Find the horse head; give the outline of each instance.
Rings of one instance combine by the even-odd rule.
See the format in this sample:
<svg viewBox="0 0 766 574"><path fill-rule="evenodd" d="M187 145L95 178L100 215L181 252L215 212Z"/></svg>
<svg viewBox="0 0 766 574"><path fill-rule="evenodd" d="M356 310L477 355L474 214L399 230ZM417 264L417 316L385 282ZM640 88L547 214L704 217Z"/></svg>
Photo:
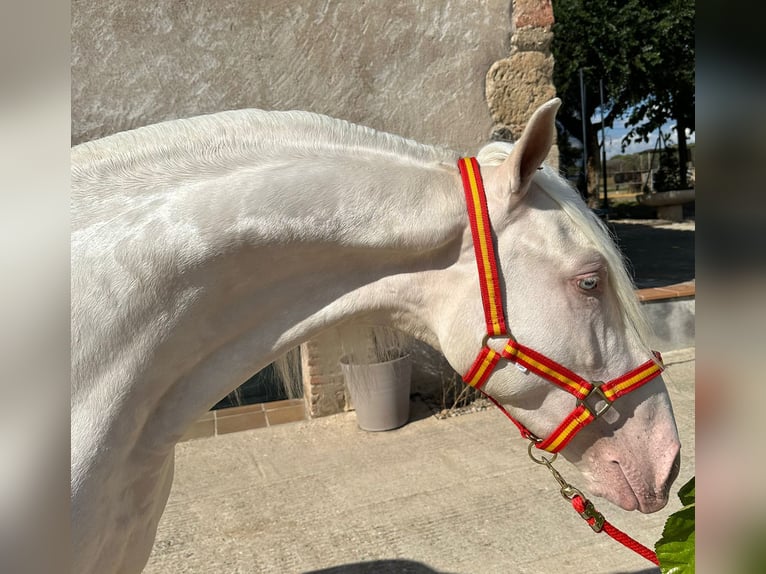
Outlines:
<svg viewBox="0 0 766 574"><path fill-rule="evenodd" d="M598 414L565 440L560 453L583 473L589 491L631 511L656 512L667 504L669 489L678 472L680 444L670 401L659 367L646 342L647 331L625 264L607 230L576 193L552 168L542 165L553 144L555 115L560 102L555 99L537 109L516 144L492 143L481 150L474 165L476 173L464 174L464 184L483 179L487 214L477 216L489 230L485 241L466 230L458 263L450 269L449 296L439 338L445 357L463 373L487 370L484 376L468 383L478 386L504 408L538 444L557 430L580 403ZM645 376L645 382L611 402L603 401L606 410L582 400L556 382L557 369L580 382L586 393L608 381ZM489 304L477 287L477 260L482 258L476 242L488 243L491 257L479 265L479 284L489 281ZM506 325L493 331L491 314L499 315ZM495 284L487 277L490 259L495 259ZM540 375L547 367L554 372L548 378ZM516 360L525 349L527 361Z"/></svg>

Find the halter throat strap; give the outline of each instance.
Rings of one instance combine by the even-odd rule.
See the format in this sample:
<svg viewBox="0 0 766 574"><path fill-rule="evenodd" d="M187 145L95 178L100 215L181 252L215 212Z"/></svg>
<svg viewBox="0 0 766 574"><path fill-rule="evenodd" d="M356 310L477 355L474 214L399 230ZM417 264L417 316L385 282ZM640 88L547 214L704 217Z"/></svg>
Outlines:
<svg viewBox="0 0 766 574"><path fill-rule="evenodd" d="M542 354L517 342L508 331L504 313L491 226L484 187L478 162L474 156L458 159L458 167L461 176L472 234L487 332L475 361L463 378L465 383L480 390L517 426L523 436L533 441L538 448L554 453L564 448L579 431L606 411L616 399L654 379L662 372L661 356L655 351L654 357L636 368L606 383L596 384L587 380ZM538 438L518 421L495 399L481 389L501 359L514 363L524 373L532 372L573 395L577 400L575 408L546 439ZM488 346L489 339L499 337L508 338L500 352Z"/></svg>

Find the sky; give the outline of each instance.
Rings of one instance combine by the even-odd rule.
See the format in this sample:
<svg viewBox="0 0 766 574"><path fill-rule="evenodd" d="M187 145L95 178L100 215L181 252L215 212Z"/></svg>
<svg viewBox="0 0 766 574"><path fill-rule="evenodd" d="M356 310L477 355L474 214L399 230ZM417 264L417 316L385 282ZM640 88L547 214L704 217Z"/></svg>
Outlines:
<svg viewBox="0 0 766 574"><path fill-rule="evenodd" d="M626 147L624 152L621 148L621 140L629 130L625 125L625 118L618 118L614 123L613 128L606 128L605 132L606 148L606 154L608 159L616 155L624 154L636 153L641 151L654 149L659 132L655 131L650 137L649 142L635 142ZM674 127L676 122L670 121L665 124L662 128L662 134L671 134L670 142L677 143L677 136ZM696 134L692 133L690 137L687 137L687 143L694 143ZM600 115L598 109L593 119L600 122ZM599 132L599 143L601 140L601 132Z"/></svg>

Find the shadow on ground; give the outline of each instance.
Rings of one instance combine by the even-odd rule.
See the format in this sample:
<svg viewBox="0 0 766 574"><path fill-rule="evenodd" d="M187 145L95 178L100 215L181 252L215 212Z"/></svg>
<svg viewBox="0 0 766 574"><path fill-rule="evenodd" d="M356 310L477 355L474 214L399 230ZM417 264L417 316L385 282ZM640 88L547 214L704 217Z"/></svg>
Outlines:
<svg viewBox="0 0 766 574"><path fill-rule="evenodd" d="M390 560L380 560L342 565L319 570L313 570L303 574L451 574L445 571L438 571L422 563L409 560L392 559ZM660 574L659 568L651 568L628 572L627 571L617 572L614 574Z"/></svg>
<svg viewBox="0 0 766 574"><path fill-rule="evenodd" d="M628 260L628 268L638 288L661 287L695 279L695 232L693 228L687 229L670 226L661 226L651 223L629 223L613 221L608 224L615 236L619 247Z"/></svg>
<svg viewBox="0 0 766 574"><path fill-rule="evenodd" d="M449 574L448 572L442 571L438 571L422 563L409 560L393 559L389 560L380 560L342 565L319 570L313 570L303 574Z"/></svg>

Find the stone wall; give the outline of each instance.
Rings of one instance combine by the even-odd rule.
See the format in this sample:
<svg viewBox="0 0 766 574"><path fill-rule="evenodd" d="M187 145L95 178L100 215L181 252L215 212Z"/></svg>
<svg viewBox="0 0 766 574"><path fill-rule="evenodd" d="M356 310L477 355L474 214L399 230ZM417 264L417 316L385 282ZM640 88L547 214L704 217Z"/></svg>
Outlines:
<svg viewBox="0 0 766 574"><path fill-rule="evenodd" d="M557 95L552 82L554 61L550 49L554 19L551 0L514 0L511 21L512 31L509 56L493 63L486 76L486 100L494 123L493 138L498 139L518 140L528 119L538 106ZM558 168L558 147L554 146L548 159L549 163Z"/></svg>
<svg viewBox="0 0 766 574"><path fill-rule="evenodd" d="M76 143L158 121L234 108L302 109L326 114L430 143L471 151L487 140L493 124L484 100L484 75L493 62L507 55L510 29L508 1L410 0L331 2L324 0L261 0L257 2L161 0L111 3L98 0L81 0L72 6L72 143Z"/></svg>
<svg viewBox="0 0 766 574"><path fill-rule="evenodd" d="M535 108L556 94L552 82L553 61L549 50L553 15L550 0L419 0L328 2L324 0L262 0L258 2L174 0L115 2L80 0L72 5L72 144L160 121L236 108L299 109L326 114L431 144L444 145L470 155L491 138L514 140ZM339 353L330 335L304 344L302 362L311 416L329 414L347 407L339 370L325 368L328 356ZM557 165L556 149L548 160Z"/></svg>

